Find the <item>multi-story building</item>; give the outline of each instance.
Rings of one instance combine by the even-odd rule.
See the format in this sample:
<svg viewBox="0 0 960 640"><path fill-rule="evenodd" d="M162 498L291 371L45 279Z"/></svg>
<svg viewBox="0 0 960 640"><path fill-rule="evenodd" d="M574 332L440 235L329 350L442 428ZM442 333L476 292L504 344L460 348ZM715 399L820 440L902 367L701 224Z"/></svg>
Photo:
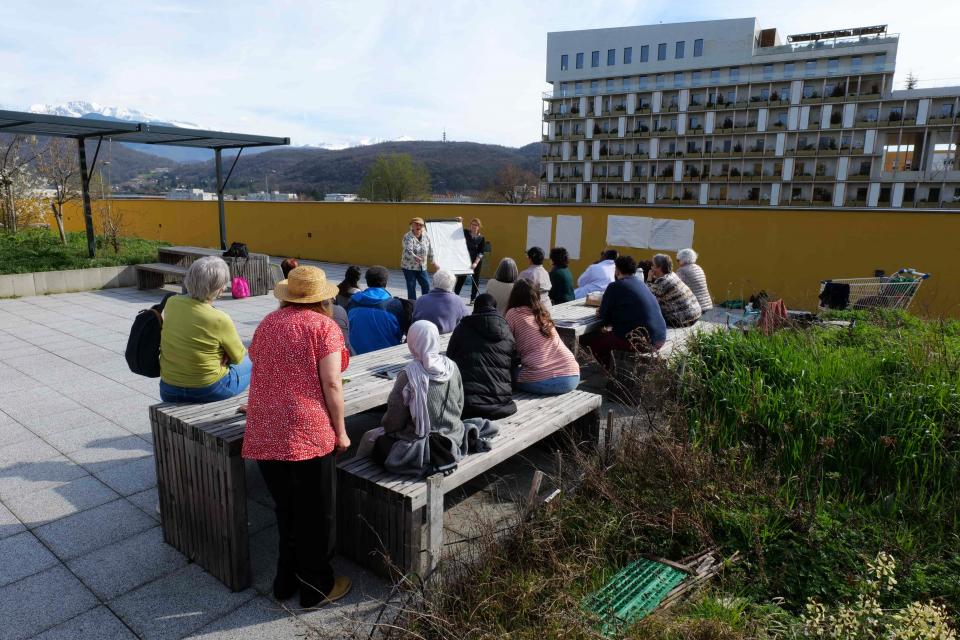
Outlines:
<svg viewBox="0 0 960 640"><path fill-rule="evenodd" d="M960 87L893 90L898 37L882 26L789 36L784 45L775 29L760 29L754 18L548 33L546 80L554 87L545 96L541 190L552 201L651 204L711 204L862 207L960 207L960 174L957 153L960 130Z"/></svg>

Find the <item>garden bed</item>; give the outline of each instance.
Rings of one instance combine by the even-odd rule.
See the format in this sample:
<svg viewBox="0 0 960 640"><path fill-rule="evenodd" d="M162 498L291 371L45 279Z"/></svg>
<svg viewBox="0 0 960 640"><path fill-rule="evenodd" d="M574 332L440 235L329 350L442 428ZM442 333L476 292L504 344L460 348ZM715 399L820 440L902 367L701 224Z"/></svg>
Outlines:
<svg viewBox="0 0 960 640"><path fill-rule="evenodd" d="M97 238L96 256L92 259L87 256L86 234L78 232L67 233L67 244L61 243L57 235L45 229L31 229L12 234L0 234L0 274L22 274L53 271L61 271L132 265L156 261L158 246L168 246L169 243L130 237L119 238L119 251L115 251L101 236Z"/></svg>

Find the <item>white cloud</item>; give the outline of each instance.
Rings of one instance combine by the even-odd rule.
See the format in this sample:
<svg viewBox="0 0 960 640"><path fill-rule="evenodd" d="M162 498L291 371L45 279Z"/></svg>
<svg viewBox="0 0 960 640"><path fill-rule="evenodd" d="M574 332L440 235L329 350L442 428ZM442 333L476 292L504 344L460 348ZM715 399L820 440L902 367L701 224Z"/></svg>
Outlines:
<svg viewBox="0 0 960 640"><path fill-rule="evenodd" d="M960 19L960 6L955 3L873 1L869 5L812 0L802 3L748 1L725 5L697 0L681 6L665 2L539 0L526 2L419 1L319 2L300 1L168 2L158 5L136 0L104 6L61 0L57 2L22 3L6 17L5 41L0 44L0 92L6 104L25 108L31 104L85 100L145 111L166 119L203 123L213 128L292 137L299 144L349 145L377 139L439 139L445 129L449 139L521 145L538 139L540 131L540 94L544 89L546 32L558 30L758 15L763 26L778 26L782 34L888 22L892 31L901 33L898 81L912 68L923 81L960 76L960 60L952 31ZM960 84L959 78L938 84Z"/></svg>

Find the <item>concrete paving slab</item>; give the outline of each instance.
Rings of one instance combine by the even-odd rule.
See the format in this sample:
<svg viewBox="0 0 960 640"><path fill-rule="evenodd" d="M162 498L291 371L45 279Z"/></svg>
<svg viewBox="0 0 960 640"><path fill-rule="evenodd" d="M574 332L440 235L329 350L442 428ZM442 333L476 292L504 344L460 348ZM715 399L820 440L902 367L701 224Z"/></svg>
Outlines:
<svg viewBox="0 0 960 640"><path fill-rule="evenodd" d="M0 447L0 469L10 469L20 465L46 460L57 456L59 452L36 435L12 444Z"/></svg>
<svg viewBox="0 0 960 640"><path fill-rule="evenodd" d="M8 500L12 497L56 487L89 474L85 469L60 454L47 460L19 465L10 468L0 469L0 500Z"/></svg>
<svg viewBox="0 0 960 640"><path fill-rule="evenodd" d="M36 636L36 640L136 640L136 637L130 629L105 606L100 606L79 615Z"/></svg>
<svg viewBox="0 0 960 640"><path fill-rule="evenodd" d="M294 638L307 640L321 637L315 631L298 622L296 618L278 604L263 597L258 597L187 637L196 640L232 640L238 638L255 638L259 640L283 640Z"/></svg>
<svg viewBox="0 0 960 640"><path fill-rule="evenodd" d="M95 607L99 604L95 596L61 564L45 571L0 588L0 615L4 640L18 640L29 638L42 631L57 625ZM56 606L51 606L55 597Z"/></svg>
<svg viewBox="0 0 960 640"><path fill-rule="evenodd" d="M37 573L58 563L56 557L47 550L32 533L28 531L0 540L0 587Z"/></svg>
<svg viewBox="0 0 960 640"><path fill-rule="evenodd" d="M174 573L147 584L114 600L111 604L111 609L142 638L147 640L181 638L221 617L252 599L256 594L251 590L235 593L230 591L209 574L196 565L189 565Z"/></svg>
<svg viewBox="0 0 960 640"><path fill-rule="evenodd" d="M34 437L33 433L18 423L11 419L8 421L0 421L0 442L9 445L19 443Z"/></svg>
<svg viewBox="0 0 960 640"><path fill-rule="evenodd" d="M87 408L79 406L63 412L40 416L35 416L24 419L23 426L42 438L46 438L50 434L68 431L78 428L105 423L105 418Z"/></svg>
<svg viewBox="0 0 960 640"><path fill-rule="evenodd" d="M145 513L153 518L160 523L159 504L158 492L156 486L141 492L131 495L127 499Z"/></svg>
<svg viewBox="0 0 960 640"><path fill-rule="evenodd" d="M70 454L79 450L95 446L99 443L110 442L120 439L129 437L129 433L102 417L101 420L97 423L75 429L49 433L42 438L63 454Z"/></svg>
<svg viewBox="0 0 960 640"><path fill-rule="evenodd" d="M68 458L83 466L92 473L98 472L120 463L147 457L153 454L153 449L151 444L134 435L126 435L122 437L113 437L103 438L92 441L90 445L67 454Z"/></svg>
<svg viewBox="0 0 960 640"><path fill-rule="evenodd" d="M72 409L79 408L79 404L48 387L39 386L31 389L0 394L0 409L12 417L25 424L29 418L56 414Z"/></svg>
<svg viewBox="0 0 960 640"><path fill-rule="evenodd" d="M61 560L69 560L128 538L155 526L155 521L126 500L121 499L61 519L33 530L37 535Z"/></svg>
<svg viewBox="0 0 960 640"><path fill-rule="evenodd" d="M102 469L94 470L94 475L113 490L122 495L127 496L144 491L156 485L156 465L155 456L151 455L128 463L124 463Z"/></svg>
<svg viewBox="0 0 960 640"><path fill-rule="evenodd" d="M157 526L113 545L97 550L68 562L67 566L76 574L87 587L104 600L111 600L146 583L173 572L188 564L186 557L163 541L161 528Z"/></svg>
<svg viewBox="0 0 960 640"><path fill-rule="evenodd" d="M32 528L38 527L62 518L118 499L119 495L92 476L84 476L55 488L7 498L5 503L21 522Z"/></svg>
<svg viewBox="0 0 960 640"><path fill-rule="evenodd" d="M0 540L22 532L26 530L26 528L7 507L0 503Z"/></svg>

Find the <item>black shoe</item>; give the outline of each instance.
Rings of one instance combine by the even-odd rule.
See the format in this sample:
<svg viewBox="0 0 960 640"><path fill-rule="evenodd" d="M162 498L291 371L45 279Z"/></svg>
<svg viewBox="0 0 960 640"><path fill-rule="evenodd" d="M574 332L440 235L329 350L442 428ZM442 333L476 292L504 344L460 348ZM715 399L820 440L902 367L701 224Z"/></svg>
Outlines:
<svg viewBox="0 0 960 640"><path fill-rule="evenodd" d="M273 582L273 594L276 600L281 601L286 600L294 596L297 592L299 588L299 582L294 574L278 573Z"/></svg>

